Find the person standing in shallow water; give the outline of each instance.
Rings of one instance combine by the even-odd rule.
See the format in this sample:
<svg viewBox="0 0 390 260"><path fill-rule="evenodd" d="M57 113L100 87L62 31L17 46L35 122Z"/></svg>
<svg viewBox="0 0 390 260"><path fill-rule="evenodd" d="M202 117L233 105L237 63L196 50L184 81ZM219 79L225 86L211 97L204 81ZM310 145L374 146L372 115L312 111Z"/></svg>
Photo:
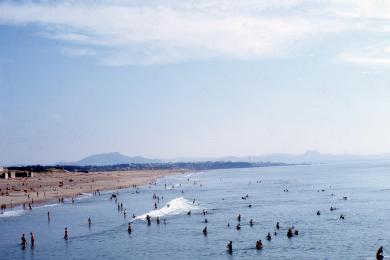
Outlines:
<svg viewBox="0 0 390 260"><path fill-rule="evenodd" d="M230 252L230 255L233 251L232 245L232 241L230 241L226 247L229 254Z"/></svg>
<svg viewBox="0 0 390 260"><path fill-rule="evenodd" d="M376 255L376 259L379 260L380 260L384 259L383 252L383 247L381 246L377 251Z"/></svg>
<svg viewBox="0 0 390 260"><path fill-rule="evenodd" d="M68 230L66 226L65 228L64 235L64 239L67 240L68 240Z"/></svg>
<svg viewBox="0 0 390 260"><path fill-rule="evenodd" d="M20 244L22 247L22 249L25 249L27 244L27 241L25 237L25 234L22 234L21 240L21 244Z"/></svg>
<svg viewBox="0 0 390 260"><path fill-rule="evenodd" d="M33 248L35 244L35 235L31 232L30 231L30 235L31 247Z"/></svg>

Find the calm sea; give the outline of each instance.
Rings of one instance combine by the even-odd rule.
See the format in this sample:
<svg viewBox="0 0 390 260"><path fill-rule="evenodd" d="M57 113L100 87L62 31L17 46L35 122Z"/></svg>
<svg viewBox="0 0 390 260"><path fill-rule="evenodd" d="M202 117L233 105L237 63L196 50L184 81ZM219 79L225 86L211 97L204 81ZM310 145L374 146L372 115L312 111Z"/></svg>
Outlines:
<svg viewBox="0 0 390 260"><path fill-rule="evenodd" d="M118 201L110 199L112 192L102 192L100 196L86 195L75 200L74 204L67 199L63 205L53 204L36 207L31 211L15 210L0 215L0 259L207 259L374 259L377 248L384 245L385 255L390 253L390 163L386 162L279 167L221 170L185 174L159 179L156 184L140 187L138 191L132 188L119 190ZM28 245L24 250L19 246L21 234L25 233L29 241L29 232L34 232L36 237L34 249ZM162 218L159 226L154 218L149 226L140 216L147 213ZM299 235L289 239L286 234L290 225L299 231ZM226 243L233 240L233 254L226 253ZM264 248L259 251L255 249L255 242L261 238ZM154 194L160 197L158 210L154 212ZM126 216L118 210L117 203L122 203L127 212ZM242 215L240 231L236 229L238 213ZM65 226L69 231L69 238L66 242L63 238ZM273 236L271 241L264 240L268 232ZM127 230L129 221L133 227L130 235ZM207 225L208 235L204 237L202 230ZM276 222L280 222L280 230L275 229ZM250 227L249 220L254 219L255 224ZM52 219L46 218L49 210ZM92 219L92 224L88 225L88 218ZM136 219L131 218L133 214L138 215ZM202 214L203 210L207 211L206 216ZM345 216L344 220L340 219L341 214ZM321 216L315 214L319 209ZM333 212L330 207L337 207Z"/></svg>

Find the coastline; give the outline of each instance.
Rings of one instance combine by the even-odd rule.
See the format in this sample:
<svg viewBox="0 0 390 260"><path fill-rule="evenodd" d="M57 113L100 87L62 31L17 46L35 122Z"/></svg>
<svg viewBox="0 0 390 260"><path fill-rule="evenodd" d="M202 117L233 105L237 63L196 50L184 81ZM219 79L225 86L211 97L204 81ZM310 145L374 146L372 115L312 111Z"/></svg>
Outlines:
<svg viewBox="0 0 390 260"><path fill-rule="evenodd" d="M69 172L57 171L41 173L37 173L33 178L18 178L5 180L0 178L0 205L7 204L7 210L25 204L27 208L30 202L32 206L46 204L54 201L58 202L58 198L75 198L86 193L92 193L98 190L103 191L127 188L133 185L145 185L153 182L162 177L186 173L188 170L171 170L137 170L123 171L95 172L83 173L79 172L73 173Z"/></svg>

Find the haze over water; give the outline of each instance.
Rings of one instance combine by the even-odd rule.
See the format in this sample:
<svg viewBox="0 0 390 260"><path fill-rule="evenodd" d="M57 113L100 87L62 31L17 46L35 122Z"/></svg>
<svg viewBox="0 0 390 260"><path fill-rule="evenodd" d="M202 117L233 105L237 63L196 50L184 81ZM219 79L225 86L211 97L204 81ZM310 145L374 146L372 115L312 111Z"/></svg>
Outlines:
<svg viewBox="0 0 390 260"><path fill-rule="evenodd" d="M161 179L154 185L140 187L138 195L133 188L119 190L118 202L122 202L127 210L127 217L117 210L117 204L110 198L111 192L102 192L101 196L87 196L77 199L73 205L70 200L60 205L55 204L37 207L30 211L15 210L0 216L0 259L223 259L374 259L377 247L384 246L386 256L390 249L390 207L390 162L297 166L220 170L185 174ZM128 234L127 227L133 213L139 216L153 210L154 200L153 193L164 197L158 205L160 218L168 222L157 225L153 218L151 226L138 219L132 221L132 234ZM21 234L25 233L28 239L30 232L35 232L36 242L34 249L29 246L23 251L19 245ZM300 235L288 239L286 233L289 226L295 226ZM229 255L224 248L229 240L233 241L233 254ZM260 251L255 250L255 242L261 238L265 247ZM206 216L209 234L205 237L202 233ZM69 228L69 241L63 239L64 226ZM282 225L275 238L273 234L277 220ZM238 214L242 216L240 231L235 228ZM269 231L274 239L266 242L265 237ZM256 224L251 227L248 222L252 217ZM88 225L87 218L92 218L92 226ZM204 208L208 213L205 217L201 214ZM51 215L50 223L47 218L47 210ZM344 220L339 219L340 214L345 216ZM316 215L318 209L321 213L320 217ZM338 210L329 211L331 206ZM186 215L190 208L192 215ZM248 194L248 199L241 198ZM345 195L349 200L342 200Z"/></svg>

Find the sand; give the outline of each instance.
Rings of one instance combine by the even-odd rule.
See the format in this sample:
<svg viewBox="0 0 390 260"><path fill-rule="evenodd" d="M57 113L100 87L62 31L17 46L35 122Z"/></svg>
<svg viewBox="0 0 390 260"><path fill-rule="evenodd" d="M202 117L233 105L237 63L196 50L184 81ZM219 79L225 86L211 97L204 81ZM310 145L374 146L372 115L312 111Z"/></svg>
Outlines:
<svg viewBox="0 0 390 260"><path fill-rule="evenodd" d="M184 173L184 170L134 170L130 171L97 172L83 173L73 173L60 171L56 171L45 173L36 173L33 178L0 179L0 204L6 204L7 207L14 206L31 203L33 205L46 203L52 201L58 201L58 198L69 198L76 197L85 193L91 193L98 190L102 191L119 189L129 187L133 185L144 185L153 182L160 177Z"/></svg>

